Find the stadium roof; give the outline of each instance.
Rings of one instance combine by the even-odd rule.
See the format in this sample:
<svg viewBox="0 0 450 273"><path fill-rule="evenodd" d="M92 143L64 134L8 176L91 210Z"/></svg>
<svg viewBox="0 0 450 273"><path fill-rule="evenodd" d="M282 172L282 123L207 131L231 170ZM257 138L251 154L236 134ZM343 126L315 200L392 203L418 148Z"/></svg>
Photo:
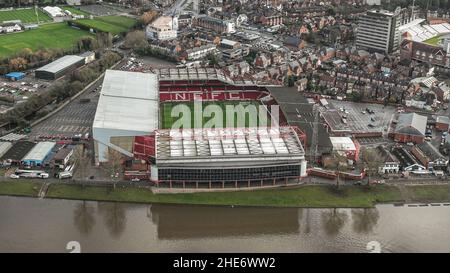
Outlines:
<svg viewBox="0 0 450 273"><path fill-rule="evenodd" d="M124 130L150 132L158 129L159 104L158 85L158 80L156 74L107 70L104 79L95 117L93 127L98 128Z"/></svg>
<svg viewBox="0 0 450 273"><path fill-rule="evenodd" d="M55 142L39 142L28 152L22 160L23 161L32 160L36 160L43 161L56 144Z"/></svg>
<svg viewBox="0 0 450 273"><path fill-rule="evenodd" d="M246 159L249 161L257 161L276 158L289 159L300 159L304 158L304 151L296 132L292 127L276 127L272 128L237 128L215 129L195 129L173 130L159 130L156 134L156 155L158 163L166 160L172 163L180 163L184 160L190 163L201 162L233 161Z"/></svg>
<svg viewBox="0 0 450 273"><path fill-rule="evenodd" d="M425 134L426 127L427 123L427 118L426 116L422 116L415 113L407 113L403 114L400 114L396 128L395 134L396 133L408 135L413 135L424 136Z"/></svg>
<svg viewBox="0 0 450 273"><path fill-rule="evenodd" d="M67 55L65 56L60 58L38 69L35 70L38 71L44 71L52 73L56 73L72 65L81 61L84 61L84 58L79 56L73 55Z"/></svg>
<svg viewBox="0 0 450 273"><path fill-rule="evenodd" d="M218 80L229 84L236 85L253 85L256 83L252 80L248 79L234 80L227 76L222 70L211 68L164 68L162 69L157 69L156 71L161 81L169 81L192 80Z"/></svg>
<svg viewBox="0 0 450 273"><path fill-rule="evenodd" d="M426 40L430 39L434 37L450 33L450 24L446 23L430 25L421 25L422 22L416 21L411 22L411 23L401 27L400 30L401 34L407 33L411 35L410 39L417 42L422 42Z"/></svg>

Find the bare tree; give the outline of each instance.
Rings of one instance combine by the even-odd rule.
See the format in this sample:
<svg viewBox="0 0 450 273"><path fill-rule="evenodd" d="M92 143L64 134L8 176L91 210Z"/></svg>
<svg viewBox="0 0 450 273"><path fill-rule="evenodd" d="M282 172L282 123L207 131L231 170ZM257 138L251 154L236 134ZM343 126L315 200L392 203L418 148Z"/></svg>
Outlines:
<svg viewBox="0 0 450 273"><path fill-rule="evenodd" d="M144 31L140 31L136 30L138 31L134 31L127 34L125 38L125 46L128 48L136 49L137 48L143 48L147 46L148 44Z"/></svg>
<svg viewBox="0 0 450 273"><path fill-rule="evenodd" d="M338 189L340 185L340 172L346 169L347 167L347 158L344 156L336 152L333 152L329 158L327 160L327 166L331 168L335 171L336 177L336 185Z"/></svg>
<svg viewBox="0 0 450 273"><path fill-rule="evenodd" d="M75 165L77 177L83 180L86 179L87 173L89 167L89 163L90 159L87 154L83 146L84 145L78 145L75 149L74 151L73 158Z"/></svg>
<svg viewBox="0 0 450 273"><path fill-rule="evenodd" d="M378 173L379 166L384 162L383 158L381 154L377 149L373 148L368 149L364 147L361 151L362 163L364 167L366 173L368 177L368 185L370 185L370 178Z"/></svg>
<svg viewBox="0 0 450 273"><path fill-rule="evenodd" d="M104 166L109 173L114 177L117 172L119 172L120 168L122 164L122 154L117 151L112 149L107 149L109 150L105 151L105 156L108 160L104 165Z"/></svg>
<svg viewBox="0 0 450 273"><path fill-rule="evenodd" d="M322 212L321 216L324 229L327 234L333 236L337 235L344 226L348 220L348 216L346 212L346 211L333 208Z"/></svg>

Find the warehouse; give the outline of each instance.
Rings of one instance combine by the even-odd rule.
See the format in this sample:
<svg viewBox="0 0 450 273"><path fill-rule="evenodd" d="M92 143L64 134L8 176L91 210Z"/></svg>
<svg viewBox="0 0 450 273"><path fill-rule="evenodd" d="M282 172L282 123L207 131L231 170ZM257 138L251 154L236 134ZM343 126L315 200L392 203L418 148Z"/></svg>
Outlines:
<svg viewBox="0 0 450 273"><path fill-rule="evenodd" d="M402 142L404 143L411 142L416 144L424 142L427 122L427 117L419 115L415 113L405 113L400 115L395 129L394 136L394 140L398 142Z"/></svg>
<svg viewBox="0 0 450 273"><path fill-rule="evenodd" d="M57 79L65 75L69 72L85 64L85 58L80 56L72 55L67 55L60 58L40 68L35 70L35 77L40 79L53 80Z"/></svg>
<svg viewBox="0 0 450 273"><path fill-rule="evenodd" d="M22 160L22 164L28 166L42 166L45 159L51 152L54 147L57 144L54 142L40 142L35 146L26 154Z"/></svg>
<svg viewBox="0 0 450 273"><path fill-rule="evenodd" d="M111 70L107 70L105 75L93 125L93 134L96 163L108 161L108 147L132 158L132 148L135 135L136 136L148 135L158 129L159 104L158 81L156 74L150 74L120 71Z"/></svg>
<svg viewBox="0 0 450 273"><path fill-rule="evenodd" d="M1 161L3 165L19 165L22 159L36 144L32 142L26 141L18 141L20 142L16 142L1 158L0 161Z"/></svg>
<svg viewBox="0 0 450 273"><path fill-rule="evenodd" d="M0 142L0 157L2 157L12 146L13 145L9 142Z"/></svg>

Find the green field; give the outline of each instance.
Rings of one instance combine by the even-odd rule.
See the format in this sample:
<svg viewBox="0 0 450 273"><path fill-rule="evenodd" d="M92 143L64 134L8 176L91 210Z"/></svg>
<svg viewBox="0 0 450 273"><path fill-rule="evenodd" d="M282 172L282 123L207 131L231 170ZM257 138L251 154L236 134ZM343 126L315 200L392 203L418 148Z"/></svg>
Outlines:
<svg viewBox="0 0 450 273"><path fill-rule="evenodd" d="M1 181L0 184L0 195L26 196L32 197L36 197L42 185L42 183L34 181Z"/></svg>
<svg viewBox="0 0 450 273"><path fill-rule="evenodd" d="M121 34L119 33L125 32L135 25L136 20L128 17L122 16L104 16L102 17L97 17L94 19L84 19L76 20L76 23L82 25L105 32L109 32L114 35Z"/></svg>
<svg viewBox="0 0 450 273"><path fill-rule="evenodd" d="M23 24L24 23L36 23L37 19L36 14L34 8L33 8L28 9L15 10L7 11L0 11L0 22L14 20L21 20ZM53 21L51 17L46 14L39 9L38 10L38 15L39 21L40 23L45 22L49 22Z"/></svg>
<svg viewBox="0 0 450 273"><path fill-rule="evenodd" d="M85 31L73 28L64 23L59 23L55 24L50 24L42 25L37 29L27 31L19 33L9 34L0 36L0 58L4 58L20 51L25 48L28 48L34 51L43 48L52 48L71 49L75 42L79 40L80 38L93 35Z"/></svg>
<svg viewBox="0 0 450 273"><path fill-rule="evenodd" d="M423 42L427 44L434 45L438 45L441 40L441 36L436 36L434 37L424 41Z"/></svg>
<svg viewBox="0 0 450 273"><path fill-rule="evenodd" d="M61 9L70 11L72 14L79 15L89 16L90 15L89 13L73 7L69 6L60 6Z"/></svg>
<svg viewBox="0 0 450 273"><path fill-rule="evenodd" d="M165 102L161 104L161 109L162 129L171 129L174 123L181 118L184 118L184 109L188 115L190 113L191 128L196 128L195 123L194 116L196 116L196 112L194 109L194 102ZM227 114L225 109L227 105L231 106L242 105L244 108L249 105L254 105L256 110L259 111L259 107L260 103L256 101L215 101L213 102L203 102L199 112L197 111L200 116L202 116L203 126L210 120L215 118L214 114L212 117L206 116L205 110L213 110L212 108L207 106L216 105L222 109L223 114L222 121L223 122L223 127L232 127L227 125ZM254 124L254 122L250 123L250 118L248 114L245 115L245 120L238 123L238 121L242 119L237 117L239 116L243 117L245 113L241 111L236 111L239 113L234 113L234 123L233 127L249 127L249 125ZM264 120L259 117L259 112L255 112L257 113L257 125ZM270 124L270 119L267 119L268 125ZM246 125L242 126L243 122ZM183 114L179 114L180 111Z"/></svg>

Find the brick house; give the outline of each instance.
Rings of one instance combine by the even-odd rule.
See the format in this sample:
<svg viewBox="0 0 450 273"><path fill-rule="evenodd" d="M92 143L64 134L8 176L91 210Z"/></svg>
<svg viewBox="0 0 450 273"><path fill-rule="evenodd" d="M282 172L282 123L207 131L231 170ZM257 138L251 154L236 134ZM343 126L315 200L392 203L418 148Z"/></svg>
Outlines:
<svg viewBox="0 0 450 273"><path fill-rule="evenodd" d="M393 134L394 141L399 142L406 143L411 142L417 144L423 143L424 141L427 122L427 117L419 115L415 113L404 113L399 115L398 121L395 130Z"/></svg>

